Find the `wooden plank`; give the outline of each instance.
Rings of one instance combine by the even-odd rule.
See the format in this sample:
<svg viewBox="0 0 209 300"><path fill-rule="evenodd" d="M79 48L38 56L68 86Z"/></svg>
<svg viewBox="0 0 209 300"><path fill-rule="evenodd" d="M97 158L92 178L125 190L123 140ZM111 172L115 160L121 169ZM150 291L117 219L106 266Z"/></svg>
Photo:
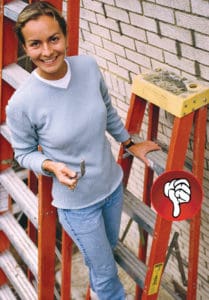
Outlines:
<svg viewBox="0 0 209 300"><path fill-rule="evenodd" d="M30 239L25 231L20 225L10 212L0 215L0 228L6 235L20 256L32 272L35 277L37 278L38 272L38 252L37 248L33 242Z"/></svg>
<svg viewBox="0 0 209 300"><path fill-rule="evenodd" d="M13 285L16 291L22 300L37 300L37 294L34 288L31 283L30 283L22 270L14 258L9 251L6 251L0 254L0 268L2 269L12 285Z"/></svg>

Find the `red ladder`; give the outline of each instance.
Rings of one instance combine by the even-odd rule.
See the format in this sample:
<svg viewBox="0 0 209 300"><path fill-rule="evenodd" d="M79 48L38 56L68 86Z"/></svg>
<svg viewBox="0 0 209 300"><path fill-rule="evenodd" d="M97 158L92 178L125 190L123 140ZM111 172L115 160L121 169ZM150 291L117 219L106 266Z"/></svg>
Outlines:
<svg viewBox="0 0 209 300"><path fill-rule="evenodd" d="M160 108L170 113L174 116L174 121L165 170L182 170L184 167L187 149L192 127L194 125L193 159L192 172L202 183L203 177L203 171L207 113L207 105L209 102L209 89L197 83L186 82L187 87L187 91L178 91L179 93L168 91L151 82L152 77L160 78L165 75L163 71L151 73L149 77L146 75L141 75L136 77L133 83L131 100L126 123L126 127L131 135L140 134L141 127L147 104L148 104L148 120L147 139L156 140L158 131L159 117ZM151 247L151 251L149 257L147 257L147 247L148 233L143 231L144 236L143 243L139 245L139 260L147 264L147 269L144 283L142 287L137 286L136 293L136 299L147 299L152 300L157 299L167 251L172 224L172 221L167 221L157 214ZM189 300L196 299L198 258L200 227L200 212L196 216L191 219L190 226L189 265L187 299ZM150 192L153 181L153 169L145 166L143 201L146 205L151 206L150 199ZM124 171L124 184L127 185L133 160L133 157L128 157L124 159L124 150L121 146L118 160ZM170 74L170 80L174 74ZM175 81L171 84L175 85Z"/></svg>

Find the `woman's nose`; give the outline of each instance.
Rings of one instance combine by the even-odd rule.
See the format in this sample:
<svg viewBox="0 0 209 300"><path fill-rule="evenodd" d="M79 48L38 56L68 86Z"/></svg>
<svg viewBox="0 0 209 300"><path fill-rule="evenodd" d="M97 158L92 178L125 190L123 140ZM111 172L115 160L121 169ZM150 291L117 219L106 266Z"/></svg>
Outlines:
<svg viewBox="0 0 209 300"><path fill-rule="evenodd" d="M52 49L48 43L44 43L46 44L43 44L42 51L42 55L49 56L50 56L53 50Z"/></svg>

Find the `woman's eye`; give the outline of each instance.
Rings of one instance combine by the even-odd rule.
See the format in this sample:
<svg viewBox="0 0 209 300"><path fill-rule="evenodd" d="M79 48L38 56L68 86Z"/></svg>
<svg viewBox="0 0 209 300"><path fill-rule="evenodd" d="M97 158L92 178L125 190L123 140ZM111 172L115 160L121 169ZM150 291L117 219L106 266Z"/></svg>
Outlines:
<svg viewBox="0 0 209 300"><path fill-rule="evenodd" d="M60 39L56 36L55 36L51 38L51 42L55 43Z"/></svg>
<svg viewBox="0 0 209 300"><path fill-rule="evenodd" d="M38 47L40 43L37 41L33 41L35 42L30 43L30 47L37 48Z"/></svg>

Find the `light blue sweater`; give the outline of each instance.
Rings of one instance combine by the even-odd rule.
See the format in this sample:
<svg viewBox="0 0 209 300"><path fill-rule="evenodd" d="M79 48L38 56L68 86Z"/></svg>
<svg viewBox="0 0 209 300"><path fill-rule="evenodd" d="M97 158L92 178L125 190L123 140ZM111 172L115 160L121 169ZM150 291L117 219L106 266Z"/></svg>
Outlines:
<svg viewBox="0 0 209 300"><path fill-rule="evenodd" d="M83 55L68 58L71 70L71 79L67 88L59 88L51 86L41 81L32 73L26 81L13 95L10 100L6 109L7 117L7 122L12 134L12 143L15 153L15 157L21 166L32 170L37 173L45 174L41 167L44 160L49 159L56 161L63 162L71 169L75 171L79 171L79 163L83 158L86 163L86 173L79 181L77 186L74 191L59 183L54 175L52 192L53 200L52 204L57 207L64 208L83 208L100 201L112 193L122 180L122 170L113 157L110 144L106 136L106 130L118 141L122 142L128 139L129 135L119 117L116 111L113 107L104 81L95 60L91 57ZM42 146L42 152L38 152L38 145Z"/></svg>

